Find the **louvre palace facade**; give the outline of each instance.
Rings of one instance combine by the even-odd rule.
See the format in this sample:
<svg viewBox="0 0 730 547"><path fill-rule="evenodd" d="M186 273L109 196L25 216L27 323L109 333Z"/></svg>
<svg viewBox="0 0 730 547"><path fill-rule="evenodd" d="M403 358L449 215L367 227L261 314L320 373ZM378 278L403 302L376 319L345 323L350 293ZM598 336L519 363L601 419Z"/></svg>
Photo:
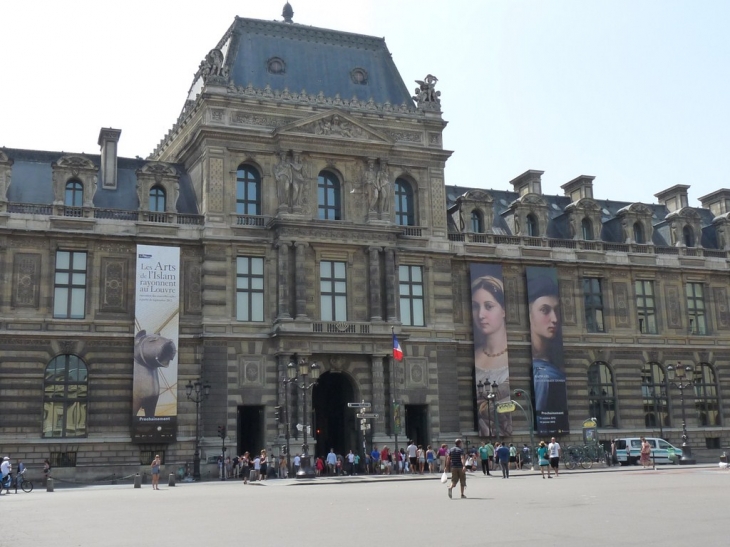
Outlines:
<svg viewBox="0 0 730 547"><path fill-rule="evenodd" d="M0 148L0 262L3 281L0 296L0 451L35 468L49 457L58 476L82 480L137 470L159 451L169 466L192 461L198 431L205 469L222 450L217 428L226 426L229 454L268 449L277 456L285 445L286 427L274 414L278 406L291 424L291 452L299 452L307 424L312 453L395 444L395 433L423 444L450 442L458 436L480 441L469 270L473 263L502 267L511 388L533 393L526 268L543 267L555 270L559 291L570 432L560 435L564 442L580 442L583 420L596 418L600 439L648 433L681 444L681 393L667 382L666 366L691 363L693 388L684 393L690 442L697 454L730 443L730 410L724 410L724 394L730 394L730 315L728 311L729 189L700 197L701 207L688 206L689 185L656 190L657 204L629 203L595 197L592 176L580 176L563 184L564 196L542 195L541 171L529 170L495 190L448 186L443 175L450 153L441 146L445 124L437 78L428 74L413 93L395 66L383 39L296 24L285 9L283 22L237 18L200 64L179 119L147 159L118 157L121 129L101 128L98 155ZM137 435L132 424L140 327L145 318L136 313L143 247L179 249L175 268L180 307L174 357L158 358L158 367L175 360L176 376L156 375L155 393L177 419L172 436ZM318 364L319 382L307 391L284 382L290 362ZM529 442L528 421L518 412L513 414L510 442ZM210 384L210 395L198 406L186 396L186 384L200 380ZM362 432L356 411L347 402L371 402L371 429ZM393 332L406 354L402 362L393 360Z"/></svg>

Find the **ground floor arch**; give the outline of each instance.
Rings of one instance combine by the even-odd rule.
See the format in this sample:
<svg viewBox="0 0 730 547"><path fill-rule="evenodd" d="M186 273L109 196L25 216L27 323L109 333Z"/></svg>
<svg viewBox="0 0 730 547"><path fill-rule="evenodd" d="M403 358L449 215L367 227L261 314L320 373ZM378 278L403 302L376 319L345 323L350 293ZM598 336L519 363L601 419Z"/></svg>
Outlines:
<svg viewBox="0 0 730 547"><path fill-rule="evenodd" d="M320 377L312 392L312 413L313 423L312 432L316 442L315 452L317 456L325 456L332 447L336 454L344 456L350 450L357 451L359 435L358 423L356 417L356 409L348 408L348 403L356 401L354 381L346 374L337 372L325 372Z"/></svg>

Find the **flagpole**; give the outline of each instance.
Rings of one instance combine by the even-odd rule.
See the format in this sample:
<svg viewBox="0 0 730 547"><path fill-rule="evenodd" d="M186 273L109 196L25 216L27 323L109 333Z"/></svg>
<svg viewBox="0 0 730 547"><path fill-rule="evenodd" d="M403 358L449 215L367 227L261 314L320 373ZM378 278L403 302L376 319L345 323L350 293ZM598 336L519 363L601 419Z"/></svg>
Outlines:
<svg viewBox="0 0 730 547"><path fill-rule="evenodd" d="M396 368L397 366L397 362L393 354L391 358L392 367L391 368L393 383L391 412L393 421L393 426L395 450L396 455L395 460L396 473L399 474L400 470L399 459L401 458L398 447L398 433L397 431L395 411L397 402L397 388L398 376ZM392 325L391 329L393 337L395 341L394 327ZM405 462L403 462L404 468L405 466Z"/></svg>

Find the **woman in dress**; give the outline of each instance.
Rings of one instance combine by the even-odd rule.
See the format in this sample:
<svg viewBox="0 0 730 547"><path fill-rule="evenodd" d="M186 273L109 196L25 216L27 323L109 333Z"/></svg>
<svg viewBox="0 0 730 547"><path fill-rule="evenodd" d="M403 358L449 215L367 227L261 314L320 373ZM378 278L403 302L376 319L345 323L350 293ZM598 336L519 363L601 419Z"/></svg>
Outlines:
<svg viewBox="0 0 730 547"><path fill-rule="evenodd" d="M268 462L266 450L265 449L261 451L260 460L260 476L261 474L260 480L266 480L268 471Z"/></svg>
<svg viewBox="0 0 730 547"><path fill-rule="evenodd" d="M490 275L485 275L475 279L471 284L472 298L472 317L474 326L476 382L481 382L484 388L479 400L479 432L481 436L493 436L495 410L493 405L510 400L507 334L505 318L504 290L502 280ZM500 434L507 436L512 435L512 423L510 413L498 414ZM493 398L489 398L491 386L495 381L497 385L497 392Z"/></svg>
<svg viewBox="0 0 730 547"><path fill-rule="evenodd" d="M156 455L151 463L151 468L152 484L153 490L159 490L159 482L160 472L161 460L159 455Z"/></svg>
<svg viewBox="0 0 730 547"><path fill-rule="evenodd" d="M643 437L641 437L641 441L640 460L643 468L648 468L651 464L650 458L651 454L651 447L648 441Z"/></svg>
<svg viewBox="0 0 730 547"><path fill-rule="evenodd" d="M541 441L538 448L537 452L539 465L543 480L545 477L545 470L547 469L548 474L548 478L552 478L551 475L551 471L549 466L548 453L548 449L544 441Z"/></svg>

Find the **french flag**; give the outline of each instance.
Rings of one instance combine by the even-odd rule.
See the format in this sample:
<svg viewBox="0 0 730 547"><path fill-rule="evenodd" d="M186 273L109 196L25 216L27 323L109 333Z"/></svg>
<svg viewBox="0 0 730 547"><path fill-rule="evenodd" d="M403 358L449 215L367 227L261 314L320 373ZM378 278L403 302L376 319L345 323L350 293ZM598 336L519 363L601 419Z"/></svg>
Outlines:
<svg viewBox="0 0 730 547"><path fill-rule="evenodd" d="M403 352L401 347L395 334L393 334L393 355L394 359L398 361L402 361L403 359Z"/></svg>

